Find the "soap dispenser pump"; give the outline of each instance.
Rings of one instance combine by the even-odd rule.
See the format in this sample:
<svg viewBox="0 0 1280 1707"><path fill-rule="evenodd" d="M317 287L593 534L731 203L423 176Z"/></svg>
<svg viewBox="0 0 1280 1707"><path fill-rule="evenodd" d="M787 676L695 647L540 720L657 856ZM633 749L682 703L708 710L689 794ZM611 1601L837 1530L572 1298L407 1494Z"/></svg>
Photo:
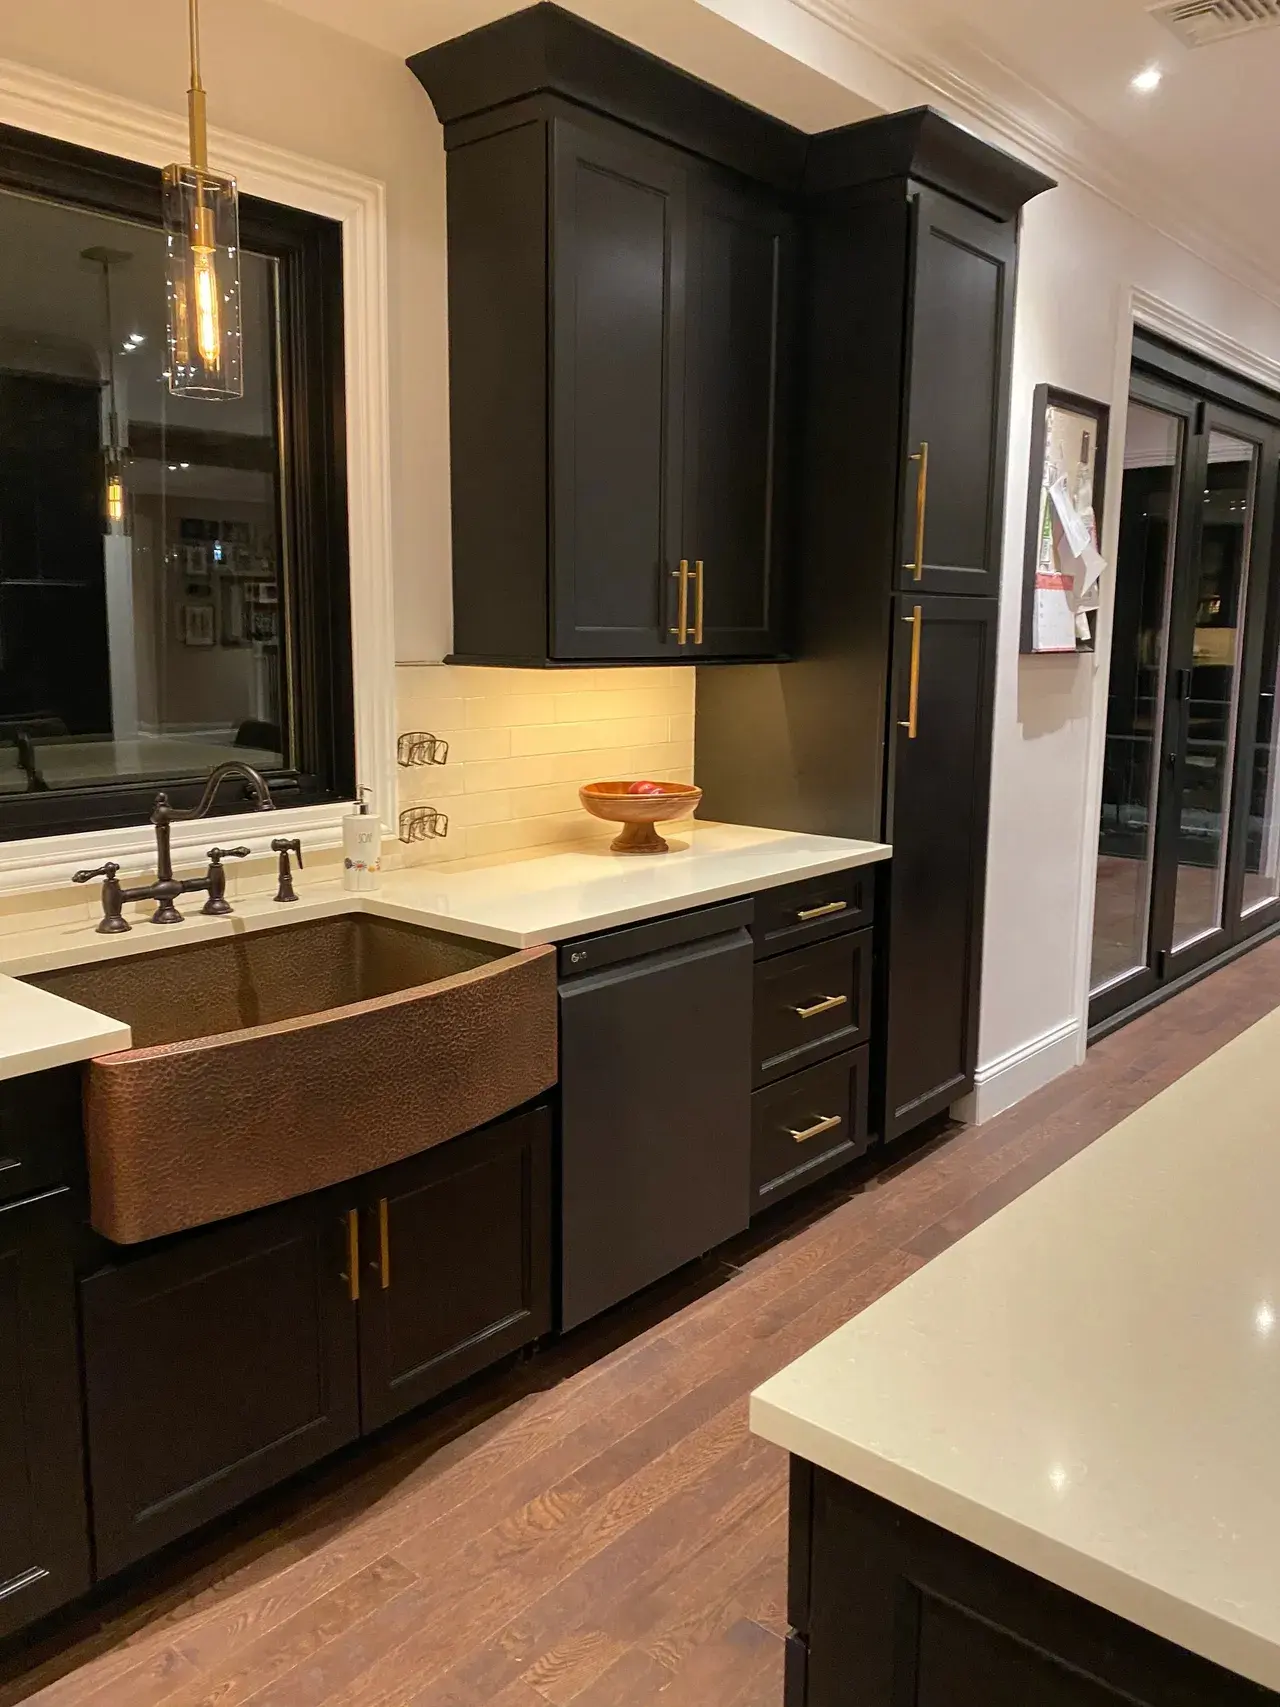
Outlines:
<svg viewBox="0 0 1280 1707"><path fill-rule="evenodd" d="M381 825L378 815L371 813L369 801L371 790L361 785L351 812L342 818L343 842L343 881L345 890L366 892L377 889L379 882L381 846Z"/></svg>

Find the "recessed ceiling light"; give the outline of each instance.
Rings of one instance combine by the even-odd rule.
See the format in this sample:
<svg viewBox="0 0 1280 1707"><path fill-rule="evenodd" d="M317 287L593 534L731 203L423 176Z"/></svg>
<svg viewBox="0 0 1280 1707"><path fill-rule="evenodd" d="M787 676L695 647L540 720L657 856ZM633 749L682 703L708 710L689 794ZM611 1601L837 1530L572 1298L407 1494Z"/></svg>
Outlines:
<svg viewBox="0 0 1280 1707"><path fill-rule="evenodd" d="M1140 72L1132 78L1130 86L1135 92L1146 94L1154 92L1161 84L1163 80L1163 72L1159 67L1153 65Z"/></svg>

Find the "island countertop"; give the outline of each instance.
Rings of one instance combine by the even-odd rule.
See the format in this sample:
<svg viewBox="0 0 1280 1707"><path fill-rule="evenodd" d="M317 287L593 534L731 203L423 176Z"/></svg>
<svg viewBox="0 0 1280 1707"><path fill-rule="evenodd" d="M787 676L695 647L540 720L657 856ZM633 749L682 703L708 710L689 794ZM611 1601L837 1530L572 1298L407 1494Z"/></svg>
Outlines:
<svg viewBox="0 0 1280 1707"><path fill-rule="evenodd" d="M1280 1013L1278 1009L758 1390L752 1400L752 1428L763 1437L910 1512L1271 1690L1280 1690L1280 1128Z"/></svg>
<svg viewBox="0 0 1280 1707"><path fill-rule="evenodd" d="M0 1079L130 1046L128 1028L17 981L24 975L310 919L362 911L518 949L556 942L887 859L892 851L883 844L739 826L695 823L670 826L671 853L652 857L612 855L603 839L569 849L495 860L420 866L385 872L379 890L365 894L347 893L337 881L311 882L298 876L299 902L281 907L268 894L232 895L235 912L228 917L205 917L195 896L181 926L151 927L139 909L134 930L121 936L96 934L93 896L81 919L0 936Z"/></svg>

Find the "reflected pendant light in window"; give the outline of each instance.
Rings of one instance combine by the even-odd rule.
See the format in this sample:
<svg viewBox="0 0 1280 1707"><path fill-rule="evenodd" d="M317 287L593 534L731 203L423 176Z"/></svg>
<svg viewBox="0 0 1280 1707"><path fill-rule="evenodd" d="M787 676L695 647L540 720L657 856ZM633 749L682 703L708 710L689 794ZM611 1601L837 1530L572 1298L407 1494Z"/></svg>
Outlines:
<svg viewBox="0 0 1280 1707"><path fill-rule="evenodd" d="M103 531L112 536L131 533L125 476L128 453L124 447L117 384L117 352L114 333L111 288L111 269L129 262L133 258L130 252L95 245L80 252L82 260L101 267L104 299L105 378L102 431L103 483Z"/></svg>
<svg viewBox="0 0 1280 1707"><path fill-rule="evenodd" d="M235 178L213 173L208 169L205 89L200 74L199 0L188 0L190 59L189 117L190 165L174 164L164 168L163 206L168 248L168 305L169 389L174 395L216 400L243 396L238 200Z"/></svg>

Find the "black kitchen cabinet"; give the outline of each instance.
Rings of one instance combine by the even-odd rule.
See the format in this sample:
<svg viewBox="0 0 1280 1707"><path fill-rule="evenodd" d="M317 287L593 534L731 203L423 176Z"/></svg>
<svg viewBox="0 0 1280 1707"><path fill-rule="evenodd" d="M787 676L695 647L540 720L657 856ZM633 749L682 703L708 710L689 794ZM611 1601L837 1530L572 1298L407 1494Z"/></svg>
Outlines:
<svg viewBox="0 0 1280 1707"><path fill-rule="evenodd" d="M82 1417L71 1246L71 1192L62 1188L0 1207L0 1638L79 1595L89 1584L89 1552L84 1493Z"/></svg>
<svg viewBox="0 0 1280 1707"><path fill-rule="evenodd" d="M547 1333L551 1327L551 1124L549 1110L540 1107L415 1157L366 1182L361 1234L363 1257L359 1310L362 1423L366 1432L400 1415Z"/></svg>
<svg viewBox="0 0 1280 1707"><path fill-rule="evenodd" d="M530 665L775 657L784 649L796 250L795 218L775 188L735 168L758 157L740 146L742 129L787 152L798 134L552 6L538 6L416 56L411 62L447 127L455 660Z"/></svg>
<svg viewBox="0 0 1280 1707"><path fill-rule="evenodd" d="M976 1058L998 601L909 593L897 598L893 703L897 714L892 731L886 833L895 850L887 875L881 1016L884 1074L883 1135L889 1142L943 1110L970 1088Z"/></svg>
<svg viewBox="0 0 1280 1707"><path fill-rule="evenodd" d="M296 1201L199 1234L182 1236L90 1274L81 1284L94 1531L99 1575L112 1573L356 1438L359 1432L355 1309L351 1297L347 1206L332 1193Z"/></svg>
<svg viewBox="0 0 1280 1707"><path fill-rule="evenodd" d="M823 133L809 143L804 210L802 485L795 662L699 673L696 721L698 772L708 818L892 842L893 856L876 925L882 1034L873 1050L871 1128L891 1142L971 1090L974 1082L995 660L1018 221L1022 205L1052 187L1049 179L926 108ZM916 738L899 725L910 722L914 677Z"/></svg>
<svg viewBox="0 0 1280 1707"><path fill-rule="evenodd" d="M999 587L1015 276L1016 226L918 186L908 194L910 250L904 384L907 456L905 501L901 506L902 547L899 583L903 590L996 596Z"/></svg>

